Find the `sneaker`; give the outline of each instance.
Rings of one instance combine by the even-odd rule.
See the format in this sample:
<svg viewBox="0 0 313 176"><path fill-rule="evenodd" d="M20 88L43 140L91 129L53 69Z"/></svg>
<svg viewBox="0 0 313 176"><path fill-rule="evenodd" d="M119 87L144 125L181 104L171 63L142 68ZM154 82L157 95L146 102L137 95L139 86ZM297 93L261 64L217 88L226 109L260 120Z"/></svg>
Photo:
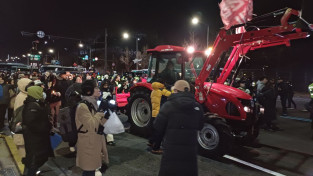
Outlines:
<svg viewBox="0 0 313 176"><path fill-rule="evenodd" d="M100 169L98 170L103 174L104 174L108 168L108 165L104 163L103 163Z"/></svg>
<svg viewBox="0 0 313 176"><path fill-rule="evenodd" d="M272 128L266 125L262 126L260 128L266 131L271 131L272 132L273 131Z"/></svg>
<svg viewBox="0 0 313 176"><path fill-rule="evenodd" d="M71 147L68 149L72 152L75 152L76 151L75 147Z"/></svg>
<svg viewBox="0 0 313 176"><path fill-rule="evenodd" d="M107 145L114 146L115 146L115 142L113 141L109 141L111 142L107 142Z"/></svg>
<svg viewBox="0 0 313 176"><path fill-rule="evenodd" d="M148 141L147 146L152 147L153 145L153 144L149 142Z"/></svg>
<svg viewBox="0 0 313 176"><path fill-rule="evenodd" d="M102 176L102 173L98 170L96 170L95 175L96 176Z"/></svg>
<svg viewBox="0 0 313 176"><path fill-rule="evenodd" d="M150 152L153 154L155 154L159 155L163 154L163 150L162 149L158 149L156 150L152 149Z"/></svg>
<svg viewBox="0 0 313 176"><path fill-rule="evenodd" d="M274 131L280 131L284 130L274 125L270 127L272 128L271 129Z"/></svg>

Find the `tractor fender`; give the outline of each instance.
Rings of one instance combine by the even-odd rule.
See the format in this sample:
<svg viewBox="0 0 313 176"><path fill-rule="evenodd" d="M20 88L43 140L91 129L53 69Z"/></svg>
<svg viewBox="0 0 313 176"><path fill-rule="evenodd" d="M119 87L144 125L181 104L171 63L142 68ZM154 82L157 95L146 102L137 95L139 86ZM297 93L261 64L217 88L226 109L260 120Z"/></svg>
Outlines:
<svg viewBox="0 0 313 176"><path fill-rule="evenodd" d="M136 83L135 85L130 88L130 89L131 94L133 92L137 89L139 88L143 88L147 89L151 91L154 90L152 88L152 84L150 83Z"/></svg>

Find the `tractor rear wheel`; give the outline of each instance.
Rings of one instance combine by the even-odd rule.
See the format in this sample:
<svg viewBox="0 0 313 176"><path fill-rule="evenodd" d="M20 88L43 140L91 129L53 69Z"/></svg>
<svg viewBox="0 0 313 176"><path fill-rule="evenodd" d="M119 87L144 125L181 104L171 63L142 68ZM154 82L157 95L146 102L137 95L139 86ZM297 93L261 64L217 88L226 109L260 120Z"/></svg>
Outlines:
<svg viewBox="0 0 313 176"><path fill-rule="evenodd" d="M128 114L131 125L130 129L130 133L143 137L148 137L152 133L152 129L153 119L151 115L152 109L151 111L151 107L150 92L141 90L140 90L133 92L131 96L129 101Z"/></svg>
<svg viewBox="0 0 313 176"><path fill-rule="evenodd" d="M205 123L204 126L201 131L198 132L198 136L199 152L202 155L206 157L213 158L217 158L221 157L225 154L230 151L233 144L233 138L231 134L230 128L225 122L220 119L213 119L215 120L210 120Z"/></svg>

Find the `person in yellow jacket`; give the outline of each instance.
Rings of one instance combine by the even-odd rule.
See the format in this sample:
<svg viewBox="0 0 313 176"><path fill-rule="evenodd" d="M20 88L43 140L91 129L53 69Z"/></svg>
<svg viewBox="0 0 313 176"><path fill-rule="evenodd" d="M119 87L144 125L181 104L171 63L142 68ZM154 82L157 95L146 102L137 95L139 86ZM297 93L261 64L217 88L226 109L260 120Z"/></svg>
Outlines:
<svg viewBox="0 0 313 176"><path fill-rule="evenodd" d="M163 96L167 97L171 95L171 92L166 89L164 85L164 84L161 83L161 80L160 82L156 82L152 83L152 90L150 98L151 98L152 112L152 116L153 118L157 117L158 114L160 109L162 97ZM161 154L160 150L154 150L153 144L154 146L156 135L155 137L153 132L152 134L154 135L150 136L150 137L147 145L153 148L150 149L152 153L157 154Z"/></svg>
<svg viewBox="0 0 313 176"><path fill-rule="evenodd" d="M152 87L153 91L151 93L151 97L150 95L151 100L152 110L152 117L155 118L158 114L160 109L162 96L166 96L167 97L171 95L171 92L167 90L163 84L159 82L154 82L153 84L152 82Z"/></svg>

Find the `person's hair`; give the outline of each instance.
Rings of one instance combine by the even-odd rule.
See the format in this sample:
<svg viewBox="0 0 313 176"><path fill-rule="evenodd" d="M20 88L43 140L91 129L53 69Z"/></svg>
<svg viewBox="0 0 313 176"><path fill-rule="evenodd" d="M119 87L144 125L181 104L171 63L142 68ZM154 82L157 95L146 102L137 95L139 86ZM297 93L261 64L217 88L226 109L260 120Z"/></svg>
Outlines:
<svg viewBox="0 0 313 176"><path fill-rule="evenodd" d="M30 87L35 85L35 84L32 80L31 83L30 81L26 87L25 88L26 93L28 91L26 90Z"/></svg>
<svg viewBox="0 0 313 176"><path fill-rule="evenodd" d="M171 64L174 68L174 63L173 62L169 60L167 63L166 68L167 70Z"/></svg>
<svg viewBox="0 0 313 176"><path fill-rule="evenodd" d="M115 82L116 80L116 79L120 76L116 74L116 76L115 74L112 78L112 81L110 82Z"/></svg>
<svg viewBox="0 0 313 176"><path fill-rule="evenodd" d="M185 92L189 92L189 90L187 86L186 88L185 86L184 91L179 91L181 90L173 89L175 90L179 93Z"/></svg>
<svg viewBox="0 0 313 176"><path fill-rule="evenodd" d="M269 80L268 79L268 77L264 76L262 76L262 78L261 76L259 80L262 81L265 79Z"/></svg>
<svg viewBox="0 0 313 176"><path fill-rule="evenodd" d="M103 80L100 84L100 90L103 91L104 91L104 85L106 85L107 83L108 88L110 86L110 82L107 80Z"/></svg>

